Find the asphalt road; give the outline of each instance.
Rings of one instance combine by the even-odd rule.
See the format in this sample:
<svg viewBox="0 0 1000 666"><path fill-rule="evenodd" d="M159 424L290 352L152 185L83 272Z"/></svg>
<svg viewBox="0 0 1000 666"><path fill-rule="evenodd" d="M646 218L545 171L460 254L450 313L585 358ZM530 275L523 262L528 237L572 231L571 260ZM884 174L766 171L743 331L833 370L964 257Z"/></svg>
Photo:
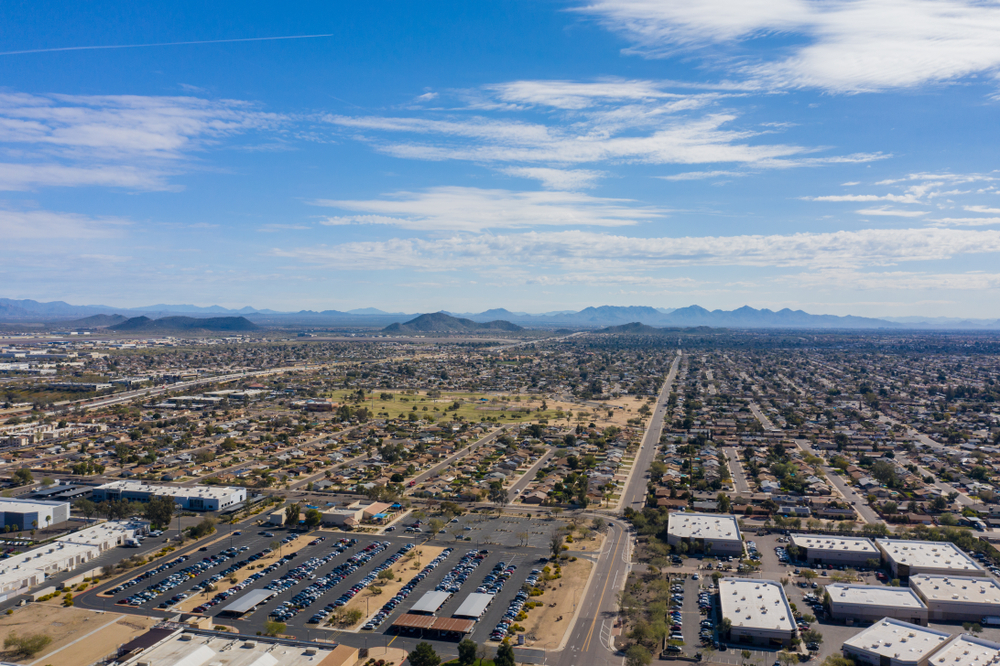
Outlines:
<svg viewBox="0 0 1000 666"><path fill-rule="evenodd" d="M647 476L649 468L655 457L663 427L664 419L667 409L667 403L680 362L682 356L678 353L672 364L658 398L627 483L620 506L623 510L627 506L638 510L645 505L647 490Z"/></svg>
<svg viewBox="0 0 1000 666"><path fill-rule="evenodd" d="M413 478L409 483L413 483L413 486L407 489L407 494L411 493L420 484L429 479L432 478L472 451L481 446L492 441L504 432L506 426L500 426L478 440L456 453L437 465Z"/></svg>
<svg viewBox="0 0 1000 666"><path fill-rule="evenodd" d="M732 447L722 449L723 450L729 462L730 470L733 480L736 493L749 493L750 489L738 450Z"/></svg>
<svg viewBox="0 0 1000 666"><path fill-rule="evenodd" d="M877 513L868 505L866 497L857 492L853 487L849 486L843 478L831 467L824 465L820 468L825 472L826 476L843 497L859 514L865 523L878 523L882 522ZM819 455L811 446L810 440L796 439L795 443L803 450L813 455Z"/></svg>
<svg viewBox="0 0 1000 666"><path fill-rule="evenodd" d="M750 410L764 429L766 431L778 431L779 429L775 427L767 417L762 412L757 404L751 401L749 405Z"/></svg>

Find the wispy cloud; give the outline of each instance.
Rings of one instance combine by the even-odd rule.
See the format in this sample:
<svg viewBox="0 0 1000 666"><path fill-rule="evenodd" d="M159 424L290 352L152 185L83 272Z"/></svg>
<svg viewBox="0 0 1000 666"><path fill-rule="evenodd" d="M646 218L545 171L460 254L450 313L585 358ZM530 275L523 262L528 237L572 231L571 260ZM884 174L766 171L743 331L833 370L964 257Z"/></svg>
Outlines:
<svg viewBox="0 0 1000 666"><path fill-rule="evenodd" d="M659 218L668 213L667 209L637 206L629 200L593 197L585 194L559 191L528 192L460 187L439 187L417 192L398 192L380 199L364 200L341 200L321 199L312 201L312 205L335 208L356 214L328 217L320 223L325 225L366 224L386 225L415 230L457 230L468 231L555 226L627 226Z"/></svg>
<svg viewBox="0 0 1000 666"><path fill-rule="evenodd" d="M950 81L975 74L995 74L1000 68L1000 5L972 0L855 0L830 3L822 0L707 0L691 3L650 0L596 0L577 10L595 17L611 30L625 34L634 44L631 52L654 58L694 51L721 67L766 87L816 87L837 92L858 92L918 86L929 82ZM786 41L780 49L740 49L750 41L764 39L781 34Z"/></svg>
<svg viewBox="0 0 1000 666"><path fill-rule="evenodd" d="M391 267L432 271L542 265L579 270L635 273L656 268L692 266L728 266L840 268L898 264L904 262L942 260L962 255L1000 252L1000 230L917 229L872 229L823 233L688 237L638 237L577 230L498 235L460 234L434 239L395 239L293 248L274 248L272 254L336 269L384 268Z"/></svg>
<svg viewBox="0 0 1000 666"><path fill-rule="evenodd" d="M725 177L739 177L749 175L745 172L721 170L714 170L712 171L702 171L688 172L665 176L657 176L656 178L672 181L682 181L706 179Z"/></svg>
<svg viewBox="0 0 1000 666"><path fill-rule="evenodd" d="M573 190L593 187L600 178L606 174L600 171L576 169L556 169L541 167L510 167L501 170L506 174L519 177L539 180L548 189Z"/></svg>
<svg viewBox="0 0 1000 666"><path fill-rule="evenodd" d="M884 207L874 208L860 209L856 211L858 214L872 216L910 217L918 217L926 215L927 211L921 211L897 209L883 206Z"/></svg>
<svg viewBox="0 0 1000 666"><path fill-rule="evenodd" d="M251 131L274 127L281 122L280 116L259 112L247 103L235 101L213 101L190 97L90 96L53 94L37 95L0 93L0 144L13 148L28 147L31 151L19 151L27 158L21 163L0 165L0 187L7 189L25 189L34 187L102 185L135 189L165 189L169 187L168 176L184 168L193 154L222 139Z"/></svg>
<svg viewBox="0 0 1000 666"><path fill-rule="evenodd" d="M102 239L120 235L130 223L125 219L111 217L97 217L78 214L43 210L18 211L0 209L0 237L10 239L44 239L54 242L63 239Z"/></svg>

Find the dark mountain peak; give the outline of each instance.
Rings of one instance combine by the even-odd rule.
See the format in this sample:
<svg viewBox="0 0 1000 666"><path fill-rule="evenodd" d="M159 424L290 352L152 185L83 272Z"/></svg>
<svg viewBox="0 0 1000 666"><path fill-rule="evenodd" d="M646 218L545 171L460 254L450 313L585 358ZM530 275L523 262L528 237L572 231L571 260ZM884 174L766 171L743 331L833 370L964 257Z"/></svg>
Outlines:
<svg viewBox="0 0 1000 666"><path fill-rule="evenodd" d="M463 318L457 318L441 312L420 315L409 321L402 323L395 323L382 330L387 333L415 333L438 332L462 332L492 330L503 331L519 331L524 329L507 321L493 321L482 323Z"/></svg>
<svg viewBox="0 0 1000 666"><path fill-rule="evenodd" d="M154 320L144 316L140 316L128 319L118 324L109 327L110 330L126 332L180 332L199 331L222 332L244 332L258 330L259 327L243 317L231 317L197 318L181 316L166 317Z"/></svg>

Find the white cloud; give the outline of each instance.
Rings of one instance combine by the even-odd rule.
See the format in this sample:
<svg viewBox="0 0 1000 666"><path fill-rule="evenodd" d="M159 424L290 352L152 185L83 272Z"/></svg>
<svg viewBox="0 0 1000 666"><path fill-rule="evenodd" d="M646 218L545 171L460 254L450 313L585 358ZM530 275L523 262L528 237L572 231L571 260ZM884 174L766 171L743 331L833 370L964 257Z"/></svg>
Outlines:
<svg viewBox="0 0 1000 666"><path fill-rule="evenodd" d="M29 148L22 155L31 156L23 165L10 165L17 174L6 170L1 179L9 189L23 189L36 186L106 185L139 189L161 189L165 187L165 176L178 169L183 161L208 145L234 135L275 126L281 121L277 115L258 112L245 102L207 100L190 97L44 95L0 94L0 145Z"/></svg>
<svg viewBox="0 0 1000 666"><path fill-rule="evenodd" d="M581 189L593 187L605 172L579 169L575 170L567 170L538 167L511 167L501 170L506 174L519 177L540 180L545 187L552 189L569 190Z"/></svg>
<svg viewBox="0 0 1000 666"><path fill-rule="evenodd" d="M128 222L119 218L97 217L75 214L42 210L18 211L0 209L0 237L8 239L42 239L53 242L63 239L96 239L112 237L120 234Z"/></svg>
<svg viewBox="0 0 1000 666"><path fill-rule="evenodd" d="M913 195L894 195L890 194L884 195L858 195L835 195L812 197L804 197L805 200L821 202L861 202L890 201L900 203L920 203L919 199Z"/></svg>
<svg viewBox="0 0 1000 666"><path fill-rule="evenodd" d="M762 85L816 87L839 92L856 92L915 86L979 74L993 74L1000 70L1000 7L996 3L965 0L703 0L699 2L663 2L659 0L596 0L581 8L613 30L627 35L635 44L633 51L649 57L662 57L694 49ZM738 50L746 42L779 35L784 43L775 60L761 60L761 48Z"/></svg>
<svg viewBox="0 0 1000 666"><path fill-rule="evenodd" d="M680 173L668 176L658 176L655 178L671 181L682 181L706 179L721 177L741 177L749 174L743 172L720 170L715 170L711 171L700 171Z"/></svg>
<svg viewBox="0 0 1000 666"><path fill-rule="evenodd" d="M919 217L927 214L927 211L919 211L896 209L883 206L878 208L859 209L855 212L862 215L875 216L912 217Z"/></svg>
<svg viewBox="0 0 1000 666"><path fill-rule="evenodd" d="M502 101L519 104L549 106L561 109L583 109L599 102L641 101L645 102L664 99L687 99L687 95L663 91L663 84L647 80L611 80L583 82L560 80L524 80L488 86Z"/></svg>
<svg viewBox="0 0 1000 666"><path fill-rule="evenodd" d="M780 235L747 235L723 237L635 237L577 230L527 233L505 235L461 234L435 239L394 239L272 250L275 255L342 270L362 268L409 268L432 271L494 268L514 265L559 267L596 272L635 272L664 267L702 266L809 267L816 269L892 265L903 262L943 260L962 255L1000 252L1000 230L918 229L878 229Z"/></svg>
<svg viewBox="0 0 1000 666"><path fill-rule="evenodd" d="M970 206L963 206L964 210L971 212L974 212L988 214L1000 214L1000 208L990 207L978 205L974 205Z"/></svg>
<svg viewBox="0 0 1000 666"><path fill-rule="evenodd" d="M965 226L969 227L986 226L990 226L1000 224L1000 217L976 217L974 218L943 218L928 221L931 226L942 227Z"/></svg>
<svg viewBox="0 0 1000 666"><path fill-rule="evenodd" d="M953 290L972 291L1000 289L1000 274L979 272L955 273L935 273L896 271L882 272L863 272L851 270L821 270L801 273L780 278L779 281L810 289L843 289L882 291L930 291Z"/></svg>
<svg viewBox="0 0 1000 666"><path fill-rule="evenodd" d="M320 223L326 225L363 224L382 224L417 230L459 230L466 231L553 226L625 226L660 218L669 211L659 208L634 206L630 200L592 197L584 194L568 192L518 192L505 190L462 187L438 187L419 192L398 192L380 199L368 200L336 200L322 199L310 202L314 205L336 208L361 214L327 218Z"/></svg>
<svg viewBox="0 0 1000 666"><path fill-rule="evenodd" d="M383 152L401 158L429 160L462 160L486 163L495 162L550 163L570 164L617 161L663 164L697 164L721 162L739 163L774 168L871 161L885 156L877 154L862 154L834 157L806 157L814 149L793 145L748 143L760 136L760 132L747 129L726 129L736 119L736 115L719 113L695 118L668 118L659 121L659 127L651 133L642 136L620 133L631 126L628 122L589 125L577 123L562 127L480 118L449 120L371 117L326 116L328 122L345 128L443 136L446 140L435 143L375 141L376 147ZM460 139L475 139L471 143Z"/></svg>

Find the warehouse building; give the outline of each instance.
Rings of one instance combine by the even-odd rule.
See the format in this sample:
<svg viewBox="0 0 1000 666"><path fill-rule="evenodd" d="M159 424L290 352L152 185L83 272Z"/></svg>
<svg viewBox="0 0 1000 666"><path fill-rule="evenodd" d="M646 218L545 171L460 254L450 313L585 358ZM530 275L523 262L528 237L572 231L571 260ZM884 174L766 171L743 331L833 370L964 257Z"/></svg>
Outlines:
<svg viewBox="0 0 1000 666"><path fill-rule="evenodd" d="M886 617L901 620L926 627L929 615L928 608L913 589L902 587L890 587L879 585L830 584L825 588L831 599L831 618L866 623L872 623Z"/></svg>
<svg viewBox="0 0 1000 666"><path fill-rule="evenodd" d="M122 500L148 502L153 496L163 496L172 497L184 510L201 511L220 511L228 509L246 501L247 497L246 489L242 488L213 486L181 487L154 485L136 481L116 481L96 487L93 491L93 501L97 502Z"/></svg>
<svg viewBox="0 0 1000 666"><path fill-rule="evenodd" d="M949 576L935 574L916 574L909 577L909 585L928 607L930 621L980 621L981 617L1000 615L1000 586L993 577Z"/></svg>
<svg viewBox="0 0 1000 666"><path fill-rule="evenodd" d="M994 642L960 633L931 656L929 666L986 666L997 663L1000 658L1000 644Z"/></svg>
<svg viewBox="0 0 1000 666"><path fill-rule="evenodd" d="M0 601L25 593L45 582L48 577L60 572L75 570L84 567L91 561L110 549L121 545L135 533L130 523L107 522L68 535L46 545L0 560Z"/></svg>
<svg viewBox="0 0 1000 666"><path fill-rule="evenodd" d="M211 665L246 666L353 666L359 660L359 649L343 645L310 643L276 638L228 636L205 632L201 633L186 629L178 629L164 636L164 630L155 628L120 647L116 662L121 666L206 666Z"/></svg>
<svg viewBox="0 0 1000 666"><path fill-rule="evenodd" d="M734 641L771 646L788 646L796 633L796 625L793 619L792 612L782 587L778 582L765 580L730 578L719 579L719 593L722 616L729 619L731 623L730 639Z"/></svg>
<svg viewBox="0 0 1000 666"><path fill-rule="evenodd" d="M814 564L828 564L855 567L866 566L869 560L881 561L881 553L869 539L862 537L838 537L818 535L794 534L791 538L791 544L801 550L799 558Z"/></svg>
<svg viewBox="0 0 1000 666"><path fill-rule="evenodd" d="M844 642L842 648L843 655L859 665L870 666L928 666L933 654L943 647L950 638L949 634L891 618L885 618Z"/></svg>
<svg viewBox="0 0 1000 666"><path fill-rule="evenodd" d="M695 513L678 513L669 514L668 527L668 542L672 547L684 542L699 548L703 547L713 554L722 555L743 556L743 543L736 517L732 515Z"/></svg>
<svg viewBox="0 0 1000 666"><path fill-rule="evenodd" d="M44 528L56 525L68 520L70 515L70 506L68 502L45 501L2 498L0 502L0 518L2 522L1 527L10 527L17 530L27 530L35 528Z"/></svg>
<svg viewBox="0 0 1000 666"><path fill-rule="evenodd" d="M971 558L951 542L877 539L876 544L890 567L895 578L904 578L921 573L949 575L985 576L986 572Z"/></svg>

